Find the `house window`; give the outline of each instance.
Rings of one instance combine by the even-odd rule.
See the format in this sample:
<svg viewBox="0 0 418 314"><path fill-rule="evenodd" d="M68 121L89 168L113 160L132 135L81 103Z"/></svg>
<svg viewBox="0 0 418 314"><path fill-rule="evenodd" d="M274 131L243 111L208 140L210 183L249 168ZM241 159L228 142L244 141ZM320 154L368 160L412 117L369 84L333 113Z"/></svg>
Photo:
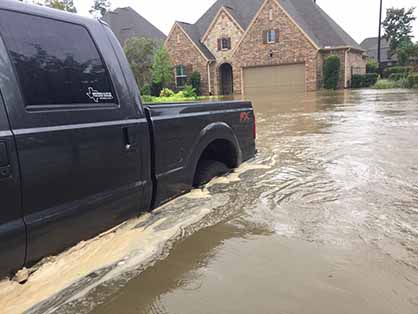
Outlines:
<svg viewBox="0 0 418 314"><path fill-rule="evenodd" d="M231 48L231 38L229 38L223 37L225 38L218 39L218 51L221 50L230 50Z"/></svg>
<svg viewBox="0 0 418 314"><path fill-rule="evenodd" d="M276 41L276 31L274 30L269 30L267 33L267 43L272 44L270 43L275 43Z"/></svg>
<svg viewBox="0 0 418 314"><path fill-rule="evenodd" d="M176 84L177 88L182 88L186 85L187 77L186 73L186 69L184 65L180 65L176 67Z"/></svg>

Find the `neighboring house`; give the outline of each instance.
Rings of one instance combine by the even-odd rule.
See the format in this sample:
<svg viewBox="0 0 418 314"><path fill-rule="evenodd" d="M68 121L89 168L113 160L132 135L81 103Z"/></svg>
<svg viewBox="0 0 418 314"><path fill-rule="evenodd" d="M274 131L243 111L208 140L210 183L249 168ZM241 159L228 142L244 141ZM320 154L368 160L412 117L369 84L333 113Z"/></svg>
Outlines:
<svg viewBox="0 0 418 314"><path fill-rule="evenodd" d="M383 68L390 66L396 65L398 62L396 55L391 56L390 51L390 47L389 43L386 39L382 38L381 43L381 64ZM368 58L378 61L378 37L366 38L361 44L361 47L366 51Z"/></svg>
<svg viewBox="0 0 418 314"><path fill-rule="evenodd" d="M159 41L163 41L166 39L166 35L130 7L123 8L119 8L113 11L108 11L102 19L109 24L112 30L115 34L122 46L124 46L126 42L129 38L136 37L143 37Z"/></svg>
<svg viewBox="0 0 418 314"><path fill-rule="evenodd" d="M348 87L351 79L352 69L365 73L366 60L363 49L340 27L312 0L218 0L194 25L181 22L175 23L165 43L175 68L176 82L178 89L184 85L192 71L200 72L202 79L202 90L204 94L243 94L250 97L257 94L267 95L278 94L289 90L302 91L313 91L321 87L323 58L331 54L337 54L342 61L341 70L340 87Z"/></svg>

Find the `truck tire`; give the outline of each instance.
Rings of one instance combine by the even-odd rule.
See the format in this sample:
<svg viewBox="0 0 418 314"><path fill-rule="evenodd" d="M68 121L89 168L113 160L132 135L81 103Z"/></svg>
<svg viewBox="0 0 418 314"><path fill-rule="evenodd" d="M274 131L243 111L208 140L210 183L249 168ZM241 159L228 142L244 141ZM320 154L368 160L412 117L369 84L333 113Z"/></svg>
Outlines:
<svg viewBox="0 0 418 314"><path fill-rule="evenodd" d="M214 178L223 175L227 173L231 170L227 165L221 162L212 160L203 160L199 162L194 181L194 187L198 187L202 186L206 184Z"/></svg>

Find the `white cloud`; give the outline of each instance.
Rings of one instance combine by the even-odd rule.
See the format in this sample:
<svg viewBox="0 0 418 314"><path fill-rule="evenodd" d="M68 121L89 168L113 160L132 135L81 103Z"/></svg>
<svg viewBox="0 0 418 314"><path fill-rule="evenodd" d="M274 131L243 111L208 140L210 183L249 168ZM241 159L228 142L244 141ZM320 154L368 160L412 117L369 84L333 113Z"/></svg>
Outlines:
<svg viewBox="0 0 418 314"><path fill-rule="evenodd" d="M183 21L193 23L216 1L214 0L142 0L112 0L112 8L130 6L165 33L168 34L175 20ZM346 1L336 0L316 0L318 4L355 39L359 42L368 37L377 36L378 24L379 0L350 0ZM385 9L391 7L410 7L417 6L417 0L384 0L384 5ZM91 0L74 0L80 14L88 15L88 11L93 1ZM414 34L418 41L418 20L414 24ZM418 16L418 9L416 13Z"/></svg>

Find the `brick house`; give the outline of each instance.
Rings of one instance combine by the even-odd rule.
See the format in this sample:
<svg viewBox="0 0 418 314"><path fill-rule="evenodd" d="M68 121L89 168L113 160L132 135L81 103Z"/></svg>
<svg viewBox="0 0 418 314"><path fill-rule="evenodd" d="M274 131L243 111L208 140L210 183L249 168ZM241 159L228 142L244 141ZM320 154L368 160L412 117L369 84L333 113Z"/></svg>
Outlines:
<svg viewBox="0 0 418 314"><path fill-rule="evenodd" d="M175 69L176 85L179 89L184 85L189 75L195 70L201 73L203 94L227 95L232 94L249 96L279 93L290 90L299 91L311 91L319 89L321 85L324 58L331 54L337 54L341 61L340 88L349 87L352 72L365 73L366 59L363 49L312 0L219 0L194 24L175 22L165 43Z"/></svg>

